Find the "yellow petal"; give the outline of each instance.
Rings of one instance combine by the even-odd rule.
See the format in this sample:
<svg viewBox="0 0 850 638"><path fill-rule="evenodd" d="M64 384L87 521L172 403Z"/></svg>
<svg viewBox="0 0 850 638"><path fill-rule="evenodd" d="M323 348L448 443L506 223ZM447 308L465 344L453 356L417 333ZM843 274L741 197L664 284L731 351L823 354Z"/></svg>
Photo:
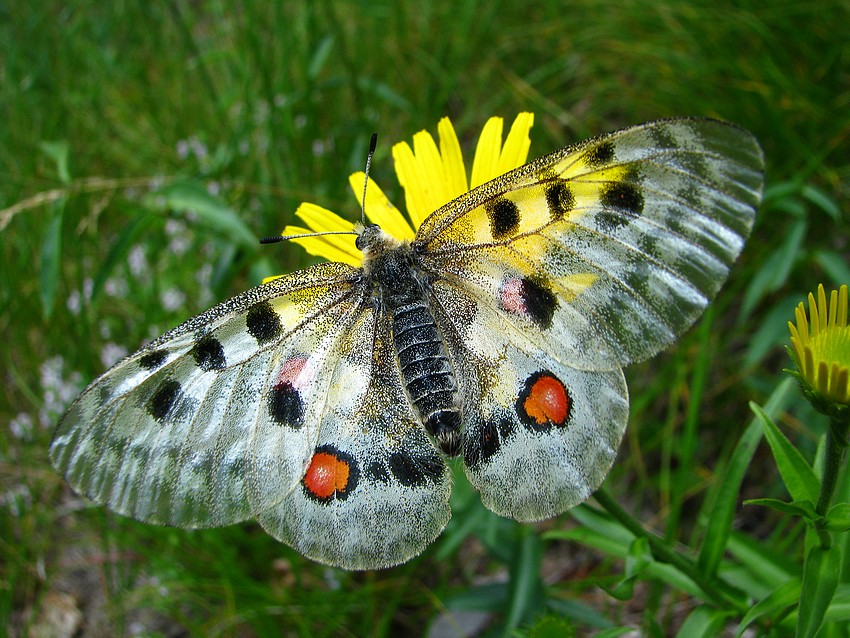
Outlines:
<svg viewBox="0 0 850 638"><path fill-rule="evenodd" d="M467 177L460 144L452 124L448 117L443 117L438 124L438 130L443 167L445 188L448 199L444 204L468 191Z"/></svg>
<svg viewBox="0 0 850 638"><path fill-rule="evenodd" d="M303 202L296 211L295 215L305 222L312 232L343 231L352 231L354 228L354 224L333 212L321 206L307 202Z"/></svg>
<svg viewBox="0 0 850 638"><path fill-rule="evenodd" d="M412 240L416 234L399 210L391 203L382 190L370 177L366 187L365 210L366 217L373 223L377 224L386 232L398 239L407 240ZM361 171L350 175L349 180L350 186L358 198L362 197L362 190L365 177L365 173Z"/></svg>
<svg viewBox="0 0 850 638"><path fill-rule="evenodd" d="M393 155L400 184L404 187L408 214L416 229L426 217L449 199L444 193L443 168L439 151L431 135L426 131L420 131L413 136L414 147L412 151L407 143L402 142L393 146Z"/></svg>
<svg viewBox="0 0 850 638"><path fill-rule="evenodd" d="M513 123L500 155L497 170L499 175L506 173L526 163L530 146L530 130L533 125L534 117L533 113L523 112L518 115Z"/></svg>
<svg viewBox="0 0 850 638"><path fill-rule="evenodd" d="M354 224L325 208L314 204L305 202L300 205L294 214L306 223L309 230L288 225L284 230L283 235L302 234L308 234L312 232L351 232L351 235L325 235L317 237L305 237L291 240L305 248L309 254L323 257L331 261L341 261L354 265L360 265L363 256L355 246Z"/></svg>
<svg viewBox="0 0 850 638"><path fill-rule="evenodd" d="M474 158L470 183L470 188L474 188L500 175L497 171L501 149L501 141L503 122L502 117L491 117L485 125L479 138Z"/></svg>
<svg viewBox="0 0 850 638"><path fill-rule="evenodd" d="M283 236L296 235L306 235L302 237L294 237L289 240L301 246L311 255L322 257L330 261L340 261L358 267L362 264L362 254L356 247L354 243L354 235L335 235L309 236L312 230L294 226L286 226L282 232Z"/></svg>

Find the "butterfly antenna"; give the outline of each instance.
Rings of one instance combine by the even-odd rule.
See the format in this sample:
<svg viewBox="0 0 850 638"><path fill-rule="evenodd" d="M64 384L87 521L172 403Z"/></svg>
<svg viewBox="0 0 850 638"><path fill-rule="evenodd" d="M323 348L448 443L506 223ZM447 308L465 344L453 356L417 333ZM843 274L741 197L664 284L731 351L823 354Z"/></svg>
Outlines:
<svg viewBox="0 0 850 638"><path fill-rule="evenodd" d="M350 230L348 231L328 231L308 233L302 233L290 235L280 235L265 237L259 240L259 244L272 244L293 239L330 235L355 235L358 233L354 230Z"/></svg>
<svg viewBox="0 0 850 638"><path fill-rule="evenodd" d="M370 140L369 150L366 163L363 194L361 204L361 223L365 228L365 203L369 178L369 174L372 158L376 149L377 141L377 133L373 133Z"/></svg>
<svg viewBox="0 0 850 638"><path fill-rule="evenodd" d="M348 234L357 234L357 231L332 231L309 233L290 235L278 235L261 238L259 241L260 245L272 244L292 239L310 237L329 235ZM361 202L361 223L365 227L365 202L372 158L376 149L377 141L377 133L373 133L370 140L369 151L367 156L363 194Z"/></svg>

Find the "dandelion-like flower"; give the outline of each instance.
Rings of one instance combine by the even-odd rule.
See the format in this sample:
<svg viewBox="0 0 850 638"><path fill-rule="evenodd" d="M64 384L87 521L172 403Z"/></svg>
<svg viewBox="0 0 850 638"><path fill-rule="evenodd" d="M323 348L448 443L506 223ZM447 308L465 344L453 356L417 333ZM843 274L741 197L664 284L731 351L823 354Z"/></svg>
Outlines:
<svg viewBox="0 0 850 638"><path fill-rule="evenodd" d="M421 131L413 136L413 149L405 142L396 143L392 149L396 173L405 193L407 218L392 204L376 183L369 179L366 187L365 216L397 239L412 240L416 230L430 213L471 189L524 164L530 147L529 132L533 124L533 113L520 113L512 124L509 134L502 145L503 120L499 117L491 117L484 127L478 141L470 175L468 176L457 136L449 118L443 117L438 124L439 146L428 131ZM356 248L353 235L298 236L292 239L311 254L357 266L361 265L362 253ZM331 211L311 203L301 203L295 214L307 227L286 226L280 234L287 236L324 232L353 232L356 225ZM349 176L349 182L359 205L365 176L362 171Z"/></svg>
<svg viewBox="0 0 850 638"><path fill-rule="evenodd" d="M797 369L796 374L800 380L805 394L814 407L834 419L850 421L850 326L848 322L848 285L842 285L839 290L831 291L828 303L824 287L820 285L817 292L817 301L811 292L808 297L809 312L807 317L804 303L800 303L795 311L796 324L789 322L792 346L790 350Z"/></svg>

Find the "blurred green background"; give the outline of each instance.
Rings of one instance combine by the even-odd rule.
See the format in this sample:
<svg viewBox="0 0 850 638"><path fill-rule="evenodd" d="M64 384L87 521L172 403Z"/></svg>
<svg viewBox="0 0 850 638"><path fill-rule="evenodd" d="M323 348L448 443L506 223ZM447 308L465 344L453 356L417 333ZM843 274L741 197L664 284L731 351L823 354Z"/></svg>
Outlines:
<svg viewBox="0 0 850 638"><path fill-rule="evenodd" d="M347 574L312 563L265 535L256 524L196 532L148 527L84 504L52 470L45 456L54 423L79 390L118 357L172 326L272 274L307 264L304 253L292 244L260 248L254 239L279 232L302 200L318 203L356 219L360 211L346 184L349 173L362 169L370 133L380 133L372 174L394 202L404 202L391 167L390 146L450 115L467 154L488 116L535 112L530 158L621 126L674 115L717 116L753 130L764 146L768 166L766 199L748 246L706 319L675 349L627 372L632 395L630 429L606 488L627 508L674 543L691 544L695 521L707 514L716 472L750 417L746 402L767 397L788 364L783 345L794 304L819 283L849 282L848 209L850 110L850 5L846 2L592 1L516 3L472 1L410 2L57 2L0 2L0 326L5 339L0 409L0 622L13 635L132 635L182 636L463 635L465 625L496 634L515 626L524 632L546 611L574 624L579 635L622 626L675 634L687 601L647 586L627 605L600 589L618 581L623 563L580 543L543 541L538 531L578 526L571 513L539 526L521 526L488 514L461 479L455 489L453 520L443 537L421 557L394 570ZM781 555L793 530L778 529L770 514L742 509L736 523L762 551ZM809 454L823 425L800 405L782 419L789 437ZM782 496L773 465L757 452L741 496Z"/></svg>

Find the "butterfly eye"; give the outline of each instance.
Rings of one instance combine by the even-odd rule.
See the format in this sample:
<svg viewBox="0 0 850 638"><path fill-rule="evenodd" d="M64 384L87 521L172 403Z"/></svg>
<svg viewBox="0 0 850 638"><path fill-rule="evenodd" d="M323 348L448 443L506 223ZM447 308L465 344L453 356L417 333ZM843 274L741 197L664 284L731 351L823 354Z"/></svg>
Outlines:
<svg viewBox="0 0 850 638"><path fill-rule="evenodd" d="M376 239L380 232L380 227L376 224L370 224L365 226L360 234L355 238L355 245L357 249L363 251L371 245L375 243Z"/></svg>

